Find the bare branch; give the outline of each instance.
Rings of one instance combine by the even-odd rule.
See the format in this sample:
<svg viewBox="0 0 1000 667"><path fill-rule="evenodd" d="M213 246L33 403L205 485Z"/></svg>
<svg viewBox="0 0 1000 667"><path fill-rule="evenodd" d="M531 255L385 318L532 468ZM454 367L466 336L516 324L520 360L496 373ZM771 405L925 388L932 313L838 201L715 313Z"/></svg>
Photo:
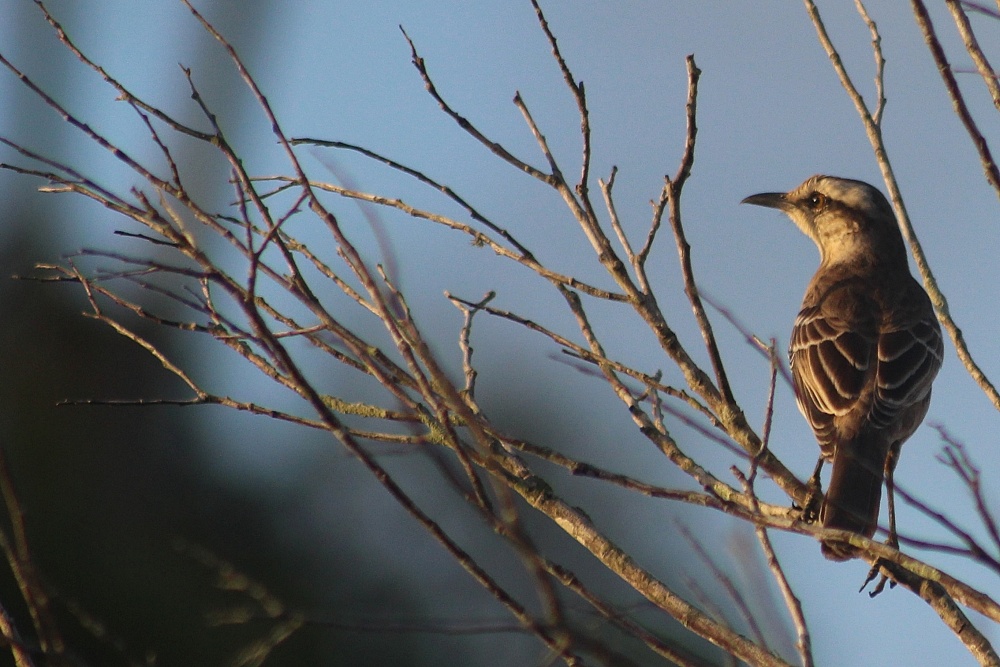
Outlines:
<svg viewBox="0 0 1000 667"><path fill-rule="evenodd" d="M965 646L981 666L1000 667L1000 658L985 635L981 633L955 603L944 586L934 581L907 573L896 580L922 599L932 608Z"/></svg>
<svg viewBox="0 0 1000 667"><path fill-rule="evenodd" d="M965 127L980 157L986 179L1000 198L1000 172L989 148L987 141L980 131L967 106L944 50L938 39L929 15L922 0L910 0L917 23L921 30L928 48L936 63L940 74L953 104L953 110ZM983 70L990 66L978 46L967 19L956 0L946 0L945 4L951 12L970 54L982 73L991 81L988 86L992 95L997 86L992 70ZM994 102L1000 110L1000 97L994 94Z"/></svg>
<svg viewBox="0 0 1000 667"><path fill-rule="evenodd" d="M460 333L459 343L463 353L463 367L466 379L464 392L473 402L475 397L475 382L478 374L472 363L473 348L470 341L473 318L476 313L482 310L484 306L496 296L496 292L490 291L478 302L470 306L448 293L445 295L463 312L464 323Z"/></svg>
<svg viewBox="0 0 1000 667"><path fill-rule="evenodd" d="M401 25L400 29L411 49L412 59L413 64L422 78L428 92L440 106L442 110L456 122L459 126L492 152L506 162L518 169L541 181L550 185L554 183L553 175L546 174L517 158L498 143L491 141L468 120L453 109L443 98L439 93L428 72L424 59L418 54L415 44Z"/></svg>
<svg viewBox="0 0 1000 667"><path fill-rule="evenodd" d="M1000 82L995 70L980 47L973 31L971 24L964 10L967 4L956 0L947 0L946 4L955 21L966 48L992 97L995 107L1000 112Z"/></svg>

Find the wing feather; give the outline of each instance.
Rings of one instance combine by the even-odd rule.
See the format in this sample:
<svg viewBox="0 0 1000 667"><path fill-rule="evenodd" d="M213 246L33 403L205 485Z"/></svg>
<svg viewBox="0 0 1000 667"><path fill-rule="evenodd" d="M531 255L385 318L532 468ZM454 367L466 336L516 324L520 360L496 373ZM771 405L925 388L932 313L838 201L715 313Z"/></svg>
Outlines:
<svg viewBox="0 0 1000 667"><path fill-rule="evenodd" d="M918 307L898 312L892 321L879 325L869 318L851 317L858 313L873 312L864 294L852 289L830 290L814 305L803 308L796 320L789 350L798 407L812 427L825 454L831 455L839 421L860 409L871 425L881 429L895 424L903 412L927 398L943 357L943 340L932 310L918 298L914 300Z"/></svg>

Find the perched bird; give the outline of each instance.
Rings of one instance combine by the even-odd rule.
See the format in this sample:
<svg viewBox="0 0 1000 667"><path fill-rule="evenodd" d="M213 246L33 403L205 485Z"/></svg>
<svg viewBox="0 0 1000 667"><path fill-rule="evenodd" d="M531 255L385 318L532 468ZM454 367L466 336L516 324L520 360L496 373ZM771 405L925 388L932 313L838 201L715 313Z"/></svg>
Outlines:
<svg viewBox="0 0 1000 667"><path fill-rule="evenodd" d="M871 538L877 527L883 479L887 485L890 519L889 541L896 545L892 476L902 443L916 430L928 410L932 383L942 363L943 343L940 328L927 293L910 274L905 246L890 204L878 189L857 180L817 175L790 192L753 194L741 202L781 210L818 246L821 264L809 284L791 334L789 353L797 405L811 426L821 450L816 479L824 460L833 462L831 480L819 514L824 527L849 530ZM845 561L857 552L848 543L828 541L821 547L826 558Z"/></svg>

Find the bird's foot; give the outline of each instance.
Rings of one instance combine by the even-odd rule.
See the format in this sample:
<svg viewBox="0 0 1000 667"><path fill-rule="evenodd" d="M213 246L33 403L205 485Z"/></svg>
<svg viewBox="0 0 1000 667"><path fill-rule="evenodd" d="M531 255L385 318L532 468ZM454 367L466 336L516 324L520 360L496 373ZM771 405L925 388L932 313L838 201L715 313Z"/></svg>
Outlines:
<svg viewBox="0 0 1000 667"><path fill-rule="evenodd" d="M868 592L869 598L874 598L883 592L888 582L890 588L894 588L897 584L896 578L893 572L898 565L880 558L875 563L870 570L865 580L859 590L861 593L873 581L878 577L878 581L873 589Z"/></svg>
<svg viewBox="0 0 1000 667"><path fill-rule="evenodd" d="M818 475L814 475L807 484L808 492L804 504L800 507L802 520L809 524L814 523L819 517L823 496L820 479Z"/></svg>
<svg viewBox="0 0 1000 667"><path fill-rule="evenodd" d="M823 499L823 495L821 477L821 473L824 460L821 456L812 475L809 479L806 485L807 493L805 501L801 507L793 503L793 507L801 510L801 519L808 524L814 523L819 517Z"/></svg>

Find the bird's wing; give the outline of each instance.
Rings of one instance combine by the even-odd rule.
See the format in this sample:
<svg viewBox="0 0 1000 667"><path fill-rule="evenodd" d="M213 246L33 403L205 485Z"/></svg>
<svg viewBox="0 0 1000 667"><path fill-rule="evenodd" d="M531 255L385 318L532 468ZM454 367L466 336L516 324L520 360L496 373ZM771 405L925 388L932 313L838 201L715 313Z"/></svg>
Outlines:
<svg viewBox="0 0 1000 667"><path fill-rule="evenodd" d="M845 416L870 400L872 381L877 366L878 326L871 313L876 312L868 295L853 289L838 288L826 291L816 299L806 298L806 303L796 319L789 350L796 397L800 410L812 428L825 456L832 456L836 418Z"/></svg>
<svg viewBox="0 0 1000 667"><path fill-rule="evenodd" d="M929 301L919 286L914 283L915 290L912 298L903 300L912 307L897 310L897 315L890 324L890 328L879 337L877 354L878 362L876 397L871 410L871 419L873 424L884 428L894 423L901 412L913 405L926 399L931 390L931 385L941 365L943 354L943 341L940 329ZM905 438L909 433L899 434Z"/></svg>
<svg viewBox="0 0 1000 667"><path fill-rule="evenodd" d="M857 429L866 423L877 428L895 427L894 438L906 439L922 418L923 411L916 420L901 416L913 406L926 401L943 356L943 340L929 300L914 280L893 294L891 308L877 306L869 293L848 282L835 283L834 287L807 299L793 329L790 347L790 357L798 405L812 427L825 456L832 455L835 425L845 429L851 421ZM877 319L870 314L881 311L890 313L890 317ZM853 411L856 421L847 417Z"/></svg>

